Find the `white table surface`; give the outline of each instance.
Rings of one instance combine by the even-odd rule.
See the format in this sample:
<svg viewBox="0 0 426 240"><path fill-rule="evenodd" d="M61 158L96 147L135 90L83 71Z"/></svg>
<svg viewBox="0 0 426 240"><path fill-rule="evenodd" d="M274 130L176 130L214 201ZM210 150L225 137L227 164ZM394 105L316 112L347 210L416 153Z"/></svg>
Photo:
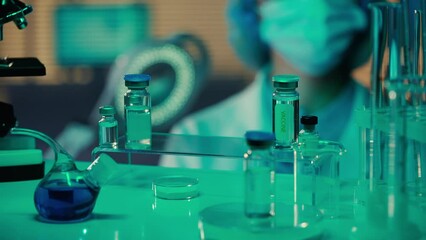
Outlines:
<svg viewBox="0 0 426 240"><path fill-rule="evenodd" d="M36 187L40 180L0 183L0 235L0 239L9 240L36 239L59 239L63 240L96 239L108 240L155 239L200 239L199 222L199 212L208 207L231 202L243 202L243 185L244 177L243 172L235 172L165 168L161 167L137 165L119 165L119 176L101 189L91 218L83 222L58 224L41 222L37 220L37 212L34 205L33 196ZM153 193L151 185L155 178L170 175L181 175L199 178L200 196L190 200L165 200L156 198ZM333 236L337 239L345 239L354 227L352 210L349 206L346 217L338 220L325 220L320 225L321 230L327 232L328 236ZM292 175L278 175L277 180L277 198L281 201L292 202ZM351 193L353 189L349 186L346 190L346 201L351 202ZM81 169L85 168L89 163L80 161L77 166ZM227 239L226 235L222 235L223 239Z"/></svg>

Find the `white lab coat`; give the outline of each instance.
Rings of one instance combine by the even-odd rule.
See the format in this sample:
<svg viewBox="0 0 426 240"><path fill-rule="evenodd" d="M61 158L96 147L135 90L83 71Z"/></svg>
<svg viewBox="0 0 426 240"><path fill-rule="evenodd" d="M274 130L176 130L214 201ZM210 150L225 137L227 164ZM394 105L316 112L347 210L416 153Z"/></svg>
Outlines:
<svg viewBox="0 0 426 240"><path fill-rule="evenodd" d="M186 117L172 128L171 133L210 136L244 137L245 131L252 130L272 131L272 89L267 69L263 69L257 73L255 81L254 81L242 91L217 104ZM341 142L347 150L347 152L341 161L340 168L340 173L342 178L351 179L356 179L359 175L359 131L355 121L354 111L356 108L364 106L368 98L368 91L353 81L341 94L335 102L329 105L326 109L314 114L318 116L319 122L317 129L322 139ZM164 166L173 167L205 168L227 170L243 170L242 162L228 161L215 161L213 158L209 159L194 159L182 157L165 156L160 159L160 165ZM300 109L300 116L303 116L303 109Z"/></svg>

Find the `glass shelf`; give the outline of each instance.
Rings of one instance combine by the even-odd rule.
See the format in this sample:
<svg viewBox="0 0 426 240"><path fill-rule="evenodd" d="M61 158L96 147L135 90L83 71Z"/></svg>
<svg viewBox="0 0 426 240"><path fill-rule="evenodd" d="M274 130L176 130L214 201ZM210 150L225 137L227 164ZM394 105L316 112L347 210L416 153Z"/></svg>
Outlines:
<svg viewBox="0 0 426 240"><path fill-rule="evenodd" d="M152 141L150 149L125 149L125 136L119 137L118 148L100 147L96 147L92 152L92 160L101 153L126 153L131 155L134 154L154 154L159 155L166 154L191 156L210 157L233 158L242 158L247 149L247 146L244 138L211 136L187 135L152 132Z"/></svg>

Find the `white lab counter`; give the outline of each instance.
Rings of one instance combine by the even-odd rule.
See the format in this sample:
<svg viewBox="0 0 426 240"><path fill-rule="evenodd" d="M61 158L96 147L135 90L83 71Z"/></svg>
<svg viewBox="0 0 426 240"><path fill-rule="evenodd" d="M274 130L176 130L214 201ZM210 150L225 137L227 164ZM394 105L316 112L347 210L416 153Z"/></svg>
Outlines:
<svg viewBox="0 0 426 240"><path fill-rule="evenodd" d="M209 208L217 206L235 205L242 206L244 193L243 189L244 177L243 172L239 172L184 169L137 165L126 165L120 164L118 177L102 188L99 195L91 218L82 222L72 223L47 223L38 220L33 200L33 195L39 180L0 183L0 191L3 195L0 199L0 227L1 239L9 240L36 239L88 239L118 240L143 239L200 239L203 233L207 240L212 233L220 233L219 239L232 239L236 236L247 238L259 239L264 238L262 233L245 233L230 225L209 226L201 221L200 213ZM152 181L159 176L181 175L198 178L200 193L198 197L188 200L167 200L156 198L152 190ZM323 219L313 222L315 229L310 228L306 234L317 237L328 236L327 238L343 236L353 230L354 224L351 205L347 205L341 219ZM288 203L292 201L292 176L278 174L276 178L277 194L277 202ZM299 232L291 238L288 230L281 230L272 236L286 235L288 239L303 239L304 235ZM343 196L345 201L351 202L352 187L346 186ZM78 162L77 166L83 170L89 162ZM235 218L243 217L238 211L233 213ZM282 212L275 217L289 216Z"/></svg>

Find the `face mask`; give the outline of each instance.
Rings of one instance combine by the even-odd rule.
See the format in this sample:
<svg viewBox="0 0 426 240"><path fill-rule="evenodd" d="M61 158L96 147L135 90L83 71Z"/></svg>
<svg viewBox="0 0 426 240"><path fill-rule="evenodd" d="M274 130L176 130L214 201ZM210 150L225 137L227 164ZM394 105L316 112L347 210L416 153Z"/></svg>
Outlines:
<svg viewBox="0 0 426 240"><path fill-rule="evenodd" d="M228 40L236 55L247 67L255 69L262 67L265 63L269 61L269 47L260 39L259 30L258 32L259 25L258 16L256 12L256 0L229 0L226 13L226 18L228 25Z"/></svg>
<svg viewBox="0 0 426 240"><path fill-rule="evenodd" d="M321 76L328 72L338 65L342 59L345 52L351 43L352 39L357 32L362 30L366 27L367 23L366 15L358 5L352 0L270 0L264 2L260 7L261 22L260 25L260 34L262 39L266 42L274 49L287 61L300 71L311 76Z"/></svg>

